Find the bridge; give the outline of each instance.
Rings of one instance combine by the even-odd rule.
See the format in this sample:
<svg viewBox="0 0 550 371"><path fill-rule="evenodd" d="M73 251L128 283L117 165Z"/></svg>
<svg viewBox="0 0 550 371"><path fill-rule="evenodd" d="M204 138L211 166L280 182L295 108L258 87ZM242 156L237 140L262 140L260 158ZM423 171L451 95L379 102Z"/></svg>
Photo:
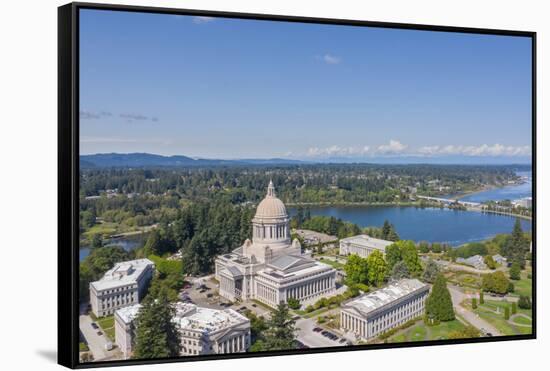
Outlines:
<svg viewBox="0 0 550 371"><path fill-rule="evenodd" d="M420 199L442 203L446 205L457 204L467 207L467 208L480 209L482 208L482 204L480 203L475 202L463 201L456 199L446 198L434 197L418 195L416 197Z"/></svg>

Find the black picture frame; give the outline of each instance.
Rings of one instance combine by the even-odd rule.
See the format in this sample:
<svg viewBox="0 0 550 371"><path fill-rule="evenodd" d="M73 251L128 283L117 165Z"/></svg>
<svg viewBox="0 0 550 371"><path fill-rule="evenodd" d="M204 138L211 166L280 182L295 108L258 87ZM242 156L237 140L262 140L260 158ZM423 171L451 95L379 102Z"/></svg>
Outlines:
<svg viewBox="0 0 550 371"><path fill-rule="evenodd" d="M179 362L189 362L240 358L336 352L394 348L537 339L537 300L536 285L537 279L536 206L537 196L536 121L536 32L478 28L352 20L213 11L89 3L77 2L58 7L58 319L58 363L69 368L83 368ZM533 297L532 333L527 335L512 335L464 339L409 342L394 344L378 344L263 352L213 355L205 355L159 359L101 361L90 363L79 363L78 291L79 277L79 123L79 13L80 9L88 9L133 12L230 18L370 27L429 31L514 36L531 38L532 45L532 176L533 182L532 257L534 263L532 269Z"/></svg>

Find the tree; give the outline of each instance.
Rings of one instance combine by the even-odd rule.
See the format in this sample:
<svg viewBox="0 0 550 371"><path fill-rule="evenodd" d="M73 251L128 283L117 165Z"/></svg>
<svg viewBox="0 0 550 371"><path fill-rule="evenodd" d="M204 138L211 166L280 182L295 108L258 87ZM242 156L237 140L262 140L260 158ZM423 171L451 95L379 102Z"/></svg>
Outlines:
<svg viewBox="0 0 550 371"><path fill-rule="evenodd" d="M517 313L517 301L516 303L515 301L511 303L511 314L513 315Z"/></svg>
<svg viewBox="0 0 550 371"><path fill-rule="evenodd" d="M387 268L385 260L383 255L380 251L376 250L369 255L367 259L367 265L368 281L370 285L380 286L384 281L386 276Z"/></svg>
<svg viewBox="0 0 550 371"><path fill-rule="evenodd" d="M434 283L436 278L440 272L439 266L437 264L433 259L429 259L427 263L426 264L422 277L422 279L426 282L430 283Z"/></svg>
<svg viewBox="0 0 550 371"><path fill-rule="evenodd" d="M385 257L389 271L393 269L394 265L401 261L402 261L401 250L398 244L397 243L393 243L385 248Z"/></svg>
<svg viewBox="0 0 550 371"><path fill-rule="evenodd" d="M400 279L410 278L410 274L408 270L407 265L402 261L401 261L394 265L394 266L391 272L391 278L394 280L402 280Z"/></svg>
<svg viewBox="0 0 550 371"><path fill-rule="evenodd" d="M391 225L388 220L385 220L381 230L381 239L383 239L389 241L398 241L399 237L392 223Z"/></svg>
<svg viewBox="0 0 550 371"><path fill-rule="evenodd" d="M413 241L405 240L400 240L386 247L385 253L388 269L388 274L390 274L395 264L402 261L406 264L410 276L417 277L422 273L422 268L416 247Z"/></svg>
<svg viewBox="0 0 550 371"><path fill-rule="evenodd" d="M450 293L447 287L445 277L441 274L439 274L436 279L432 288L432 290L426 301L426 316L428 320L443 321L450 321L455 319L454 311Z"/></svg>
<svg viewBox="0 0 550 371"><path fill-rule="evenodd" d="M529 249L529 240L525 236L523 232L519 218L516 219L511 235L507 237L501 249L501 253L511 261L518 262L520 265L520 267L524 267L526 254L528 253Z"/></svg>
<svg viewBox="0 0 550 371"><path fill-rule="evenodd" d="M509 320L510 318L510 309L507 305L504 309L504 318L505 320Z"/></svg>
<svg viewBox="0 0 550 371"><path fill-rule="evenodd" d="M102 236L98 233L94 234L93 234L92 238L91 243L92 248L99 248L103 246L103 240Z"/></svg>
<svg viewBox="0 0 550 371"><path fill-rule="evenodd" d="M368 275L368 266L367 259L362 258L357 255L353 254L348 257L348 258L344 268L346 275L346 282L349 286L359 283L367 283L369 278Z"/></svg>
<svg viewBox="0 0 550 371"><path fill-rule="evenodd" d="M482 280L482 289L485 291L492 292L498 294L503 295L509 292L510 286L510 282L502 271L498 271L496 272L483 275Z"/></svg>
<svg viewBox="0 0 550 371"><path fill-rule="evenodd" d="M521 267L519 262L516 261L512 263L512 264L509 271L510 279L515 280L520 280L521 278Z"/></svg>
<svg viewBox="0 0 550 371"><path fill-rule="evenodd" d="M496 269L496 263L491 255L486 255L484 259L484 261L488 268L492 270Z"/></svg>
<svg viewBox="0 0 550 371"><path fill-rule="evenodd" d="M474 310L477 309L477 300L475 297L471 299L472 310L473 308Z"/></svg>
<svg viewBox="0 0 550 371"><path fill-rule="evenodd" d="M480 305L483 305L484 303L484 294L483 290L480 290L479 295L479 301Z"/></svg>
<svg viewBox="0 0 550 371"><path fill-rule="evenodd" d="M416 277L420 276L422 273L422 266L419 259L418 252L414 244L414 242L409 240L410 241L398 241L399 247L400 245L402 259L406 264L411 276Z"/></svg>
<svg viewBox="0 0 550 371"><path fill-rule="evenodd" d="M135 345L133 358L139 359L148 358L162 358L179 356L181 349L179 334L176 323L173 320L175 314L175 310L169 302L165 292L161 291L157 297L149 296L144 300L135 321Z"/></svg>
<svg viewBox="0 0 550 371"><path fill-rule="evenodd" d="M289 299L288 297L287 303L289 307L290 308L295 310L299 309L301 305L299 300L295 298L291 297Z"/></svg>
<svg viewBox="0 0 550 371"><path fill-rule="evenodd" d="M290 314L288 307L285 303L280 303L276 309L271 313L271 318L267 323L267 328L255 343L250 349L251 352L274 350L286 350L295 348L295 338L296 334L295 323Z"/></svg>
<svg viewBox="0 0 550 371"><path fill-rule="evenodd" d="M518 307L522 309L531 309L532 307L532 305L531 300L529 296L525 296L521 295L519 298L518 303Z"/></svg>

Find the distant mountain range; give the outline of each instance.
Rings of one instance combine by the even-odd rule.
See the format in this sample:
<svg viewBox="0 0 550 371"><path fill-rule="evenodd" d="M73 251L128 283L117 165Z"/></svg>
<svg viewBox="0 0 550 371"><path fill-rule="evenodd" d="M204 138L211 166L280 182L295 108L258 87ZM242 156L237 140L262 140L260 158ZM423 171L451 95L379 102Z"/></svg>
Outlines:
<svg viewBox="0 0 550 371"><path fill-rule="evenodd" d="M123 168L156 167L179 167L202 166L263 165L284 165L306 163L301 161L275 158L271 159L243 159L233 160L211 159L194 159L190 157L180 155L170 156L166 156L144 153L131 153L127 154L113 153L102 154L80 155L80 168L106 168L110 167Z"/></svg>
<svg viewBox="0 0 550 371"><path fill-rule="evenodd" d="M273 158L269 159L233 159L235 160L193 158L181 155L167 156L145 153L106 153L102 154L80 155L80 168L131 168L154 167L187 167L216 166L279 165L320 164L357 164L361 163L380 164L421 164L444 165L518 165L523 166L531 164L530 158L506 157L414 157L384 157L362 158L341 158L335 157L313 161L306 161L290 159Z"/></svg>

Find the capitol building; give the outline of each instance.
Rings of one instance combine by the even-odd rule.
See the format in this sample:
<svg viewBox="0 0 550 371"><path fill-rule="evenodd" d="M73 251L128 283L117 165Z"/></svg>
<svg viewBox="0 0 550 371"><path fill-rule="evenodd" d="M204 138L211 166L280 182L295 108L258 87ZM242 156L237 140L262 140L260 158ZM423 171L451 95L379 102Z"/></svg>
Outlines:
<svg viewBox="0 0 550 371"><path fill-rule="evenodd" d="M281 302L286 303L290 297L299 300L301 304L307 304L315 302L319 298L335 294L336 288L336 270L329 266L315 260L301 252L301 246L298 240L291 241L289 219L284 203L276 196L273 184L270 180L266 196L259 204L252 222L253 240L247 239L244 244L231 252L217 257L215 264L215 276L219 283L219 294L226 299L233 301L245 301L254 299L274 308Z"/></svg>

